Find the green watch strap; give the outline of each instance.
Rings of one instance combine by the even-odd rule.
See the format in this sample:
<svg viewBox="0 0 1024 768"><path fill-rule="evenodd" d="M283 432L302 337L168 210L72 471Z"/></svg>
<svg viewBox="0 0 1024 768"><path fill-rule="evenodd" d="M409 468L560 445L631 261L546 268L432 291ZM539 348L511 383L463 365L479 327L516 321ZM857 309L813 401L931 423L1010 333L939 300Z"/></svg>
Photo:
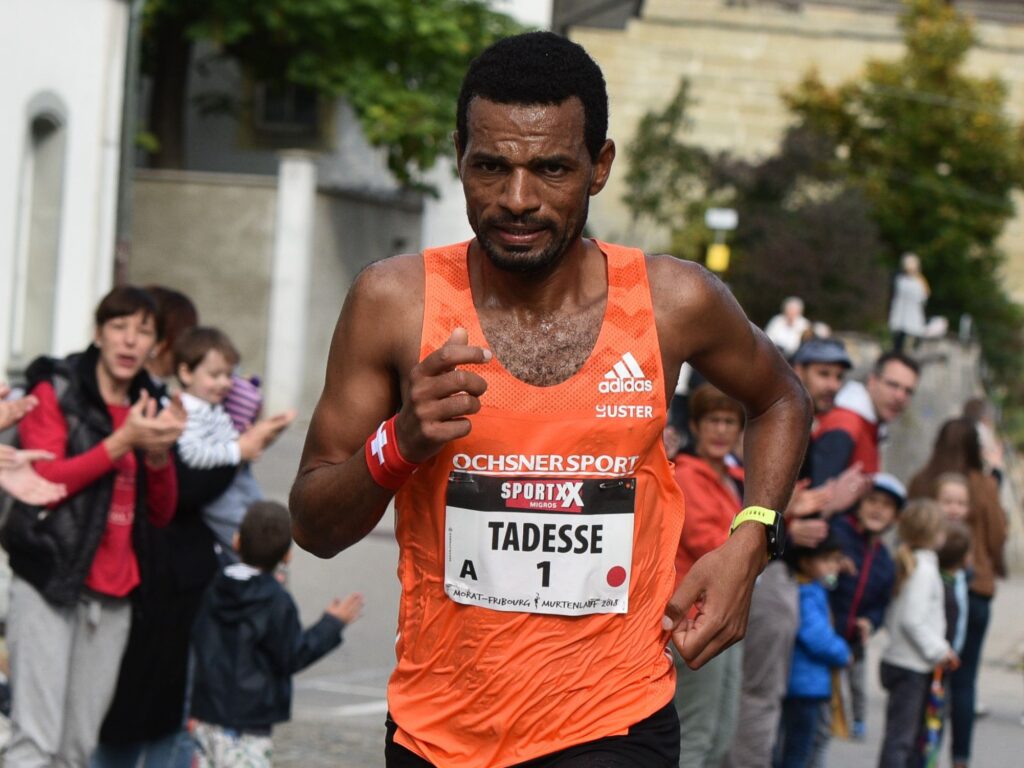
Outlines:
<svg viewBox="0 0 1024 768"><path fill-rule="evenodd" d="M732 523L730 529L730 535L740 525L745 522L750 521L758 522L766 526L774 526L778 517L778 513L774 510L768 508L757 506L751 506L745 508L737 514Z"/></svg>

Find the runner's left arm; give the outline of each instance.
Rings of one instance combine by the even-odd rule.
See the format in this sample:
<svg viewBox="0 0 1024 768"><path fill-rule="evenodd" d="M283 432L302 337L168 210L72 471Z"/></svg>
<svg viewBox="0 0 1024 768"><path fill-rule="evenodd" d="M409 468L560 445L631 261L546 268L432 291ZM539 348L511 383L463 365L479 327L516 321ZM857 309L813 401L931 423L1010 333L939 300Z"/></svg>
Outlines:
<svg viewBox="0 0 1024 768"><path fill-rule="evenodd" d="M675 370L687 360L716 386L743 405L747 413L744 447L746 465L745 506L764 506L782 513L786 509L806 448L812 414L810 400L795 374L765 335L751 324L725 285L701 266L669 257L655 257L649 263L659 337L666 371ZM695 669L744 636L754 582L767 561L765 527L757 522L746 522L723 545L698 560L667 605L663 628L671 631L682 656ZM685 619L691 604L698 608L695 620Z"/></svg>

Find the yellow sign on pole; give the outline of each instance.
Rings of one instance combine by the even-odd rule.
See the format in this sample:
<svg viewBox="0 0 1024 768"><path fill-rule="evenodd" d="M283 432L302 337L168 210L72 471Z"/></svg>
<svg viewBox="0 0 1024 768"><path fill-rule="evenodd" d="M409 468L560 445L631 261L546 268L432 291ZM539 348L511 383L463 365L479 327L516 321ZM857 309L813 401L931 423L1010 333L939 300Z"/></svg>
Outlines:
<svg viewBox="0 0 1024 768"><path fill-rule="evenodd" d="M713 243L708 247L706 255L706 268L717 273L723 273L729 268L730 252L729 246L723 243Z"/></svg>

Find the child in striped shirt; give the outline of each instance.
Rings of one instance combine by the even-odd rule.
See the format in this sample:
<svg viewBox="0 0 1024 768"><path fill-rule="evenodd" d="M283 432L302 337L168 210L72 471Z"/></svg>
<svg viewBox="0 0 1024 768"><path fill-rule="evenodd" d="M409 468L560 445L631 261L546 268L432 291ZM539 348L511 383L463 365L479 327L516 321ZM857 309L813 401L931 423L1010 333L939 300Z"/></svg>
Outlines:
<svg viewBox="0 0 1024 768"><path fill-rule="evenodd" d="M230 393L239 386L233 374L241 356L226 334L216 328L198 326L185 331L175 343L175 372L182 386L181 401L188 415L187 425L177 444L179 458L188 467L201 470L229 466L238 468L231 486L204 510L204 518L225 552L231 552L231 541L249 503L261 496L248 468L295 418L295 411L287 411L264 420L255 420L255 410L248 424L234 420L223 404ZM231 513L237 506L237 514Z"/></svg>

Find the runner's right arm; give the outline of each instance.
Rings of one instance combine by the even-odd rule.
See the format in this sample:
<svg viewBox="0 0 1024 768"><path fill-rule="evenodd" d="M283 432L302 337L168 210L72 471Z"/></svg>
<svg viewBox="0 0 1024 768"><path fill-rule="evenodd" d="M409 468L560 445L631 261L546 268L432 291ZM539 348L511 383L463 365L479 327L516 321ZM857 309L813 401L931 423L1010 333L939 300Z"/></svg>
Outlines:
<svg viewBox="0 0 1024 768"><path fill-rule="evenodd" d="M372 265L359 275L348 294L331 343L324 389L312 418L297 477L291 491L290 504L295 542L319 557L330 557L360 540L378 523L394 493L373 481L365 460L364 443L383 421L398 413L395 425L399 451L406 460L419 464L437 453L446 442L469 433L469 423L464 417L479 410L479 396L487 386L481 377L455 367L462 364L486 362L488 351L466 345L465 332L455 333L449 343L418 362L423 306L423 268L420 256L402 256Z"/></svg>

